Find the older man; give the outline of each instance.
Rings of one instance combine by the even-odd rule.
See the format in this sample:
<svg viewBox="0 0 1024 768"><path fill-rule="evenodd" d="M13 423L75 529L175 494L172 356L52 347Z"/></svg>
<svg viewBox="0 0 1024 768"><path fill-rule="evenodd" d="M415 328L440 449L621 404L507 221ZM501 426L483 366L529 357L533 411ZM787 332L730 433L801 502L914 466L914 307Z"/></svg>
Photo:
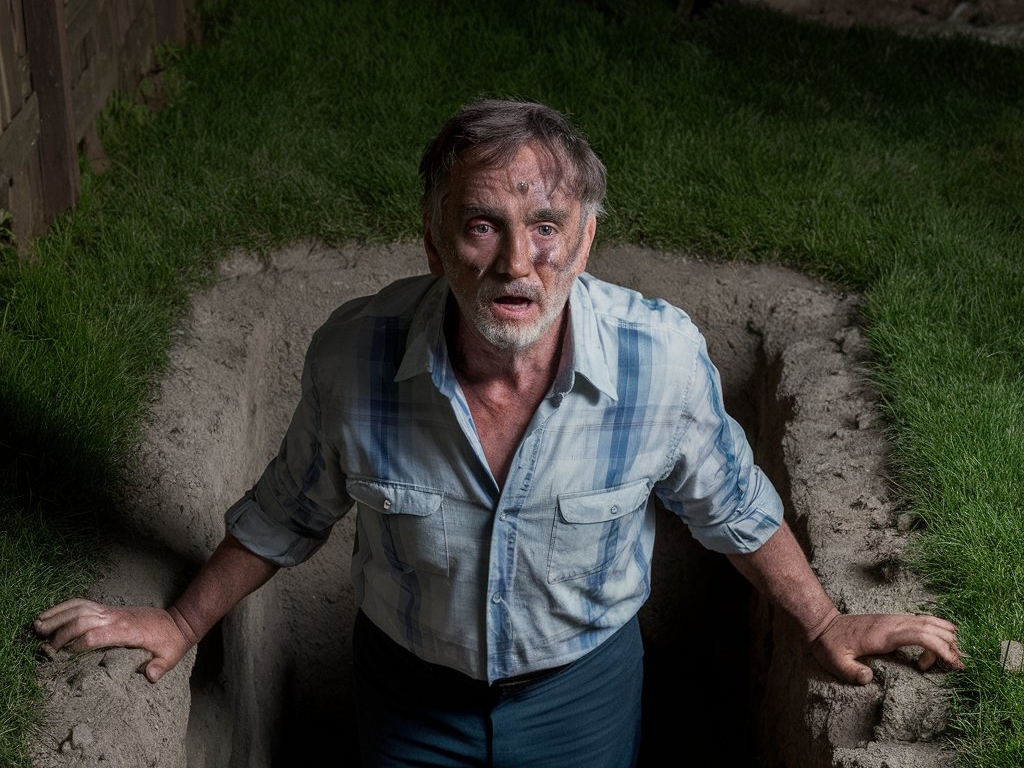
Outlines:
<svg viewBox="0 0 1024 768"><path fill-rule="evenodd" d="M850 683L867 683L872 671L857 658L915 644L925 649L919 664L961 666L954 625L929 615L842 615L825 594L784 521L778 494L755 464L742 431L723 409L720 385L702 337L682 310L592 278L585 271L606 186L604 166L564 116L540 104L485 99L466 106L443 127L423 156L423 233L430 275L403 280L339 308L315 335L307 355L300 403L279 452L251 492L226 512L226 537L185 593L169 609L113 608L80 599L61 603L37 618L36 631L75 651L111 645L139 646L153 652L145 673L154 683L234 605L275 573L312 555L351 506L358 510L353 572L359 609L354 637L361 748L364 766L631 766L639 752L642 651L636 615L649 594L655 499L684 520L700 543L727 556L739 571L795 619L824 668Z"/></svg>

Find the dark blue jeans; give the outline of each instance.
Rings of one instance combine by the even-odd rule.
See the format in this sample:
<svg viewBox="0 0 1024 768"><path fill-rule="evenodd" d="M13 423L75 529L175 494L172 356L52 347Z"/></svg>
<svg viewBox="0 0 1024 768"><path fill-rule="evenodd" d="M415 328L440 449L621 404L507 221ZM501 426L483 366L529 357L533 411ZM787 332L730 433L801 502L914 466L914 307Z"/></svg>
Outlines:
<svg viewBox="0 0 1024 768"><path fill-rule="evenodd" d="M620 768L632 768L639 752L643 649L638 624L635 618L606 642L572 664L540 679L508 685L489 685L443 667L425 663L388 638L360 612L353 637L357 710L362 768Z"/></svg>

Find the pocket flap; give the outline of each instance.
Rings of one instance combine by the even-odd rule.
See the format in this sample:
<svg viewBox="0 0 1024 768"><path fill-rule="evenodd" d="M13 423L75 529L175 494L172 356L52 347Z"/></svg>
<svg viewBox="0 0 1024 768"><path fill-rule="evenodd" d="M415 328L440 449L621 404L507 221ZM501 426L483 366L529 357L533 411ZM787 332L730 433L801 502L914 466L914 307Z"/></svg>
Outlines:
<svg viewBox="0 0 1024 768"><path fill-rule="evenodd" d="M444 495L441 491L400 483L363 478L349 478L346 483L346 491L359 504L375 510L383 514L405 514L417 516L428 516L437 512L441 507Z"/></svg>
<svg viewBox="0 0 1024 768"><path fill-rule="evenodd" d="M558 506L561 517L566 523L603 523L626 515L645 505L650 495L650 483L646 478L613 488L557 496Z"/></svg>

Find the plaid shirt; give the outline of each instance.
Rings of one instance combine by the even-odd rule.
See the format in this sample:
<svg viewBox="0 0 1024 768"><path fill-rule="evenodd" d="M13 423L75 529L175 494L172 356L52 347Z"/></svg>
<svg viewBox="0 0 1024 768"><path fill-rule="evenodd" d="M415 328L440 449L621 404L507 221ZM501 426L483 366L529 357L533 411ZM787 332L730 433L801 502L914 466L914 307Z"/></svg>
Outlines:
<svg viewBox="0 0 1024 768"><path fill-rule="evenodd" d="M352 570L359 607L388 635L421 658L491 681L571 662L602 642L634 616L649 594L651 556L655 531L655 498L684 520L700 543L721 553L755 551L779 527L783 506L774 488L756 465L742 429L724 410L718 373L708 358L704 338L682 310L583 274L570 293L570 329L561 369L521 440L502 489L491 475L467 404L449 362L443 330L448 288L444 278L426 276L400 280L373 296L345 303L315 334L306 357L300 402L278 453L253 489L226 513L227 529L254 553L285 566L308 558L326 539L333 523L354 506L358 511Z"/></svg>

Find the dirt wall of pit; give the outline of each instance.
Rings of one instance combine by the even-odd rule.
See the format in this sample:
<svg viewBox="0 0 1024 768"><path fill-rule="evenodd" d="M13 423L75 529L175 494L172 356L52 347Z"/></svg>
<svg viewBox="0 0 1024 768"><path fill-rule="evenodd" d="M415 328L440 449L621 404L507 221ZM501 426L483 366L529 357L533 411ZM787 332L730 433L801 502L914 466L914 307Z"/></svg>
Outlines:
<svg viewBox="0 0 1024 768"><path fill-rule="evenodd" d="M598 248L591 258L591 273L685 308L702 328L723 381L728 407L746 429L758 459L787 501L787 514L826 589L844 611L894 612L926 610L931 597L901 563L914 520L893 502L886 478L887 444L864 368L867 352L859 327L858 300L798 274L766 266L716 264L637 248ZM222 264L216 286L196 296L171 353L122 509L125 538L113 552L113 567L91 592L98 599L113 603L167 605L223 536L222 512L252 485L276 450L297 398L303 354L313 330L345 299L373 292L395 278L424 272L421 245L329 250L303 243L263 261L241 253ZM59 653L40 668L49 697L43 729L33 747L35 768L96 765L106 768L272 768L316 764L320 754L337 755L339 764L355 765L349 634L354 611L348 568L354 520L345 518L316 557L279 575L239 605L180 666L152 686L135 670L146 654L120 648L75 658ZM700 549L675 517L660 515L651 598L641 614L647 658L644 765L656 765L652 755L683 748L716 755L715 765L774 768L952 768L955 761L944 736L946 703L941 673L919 674L911 664L913 651L871 662L877 677L868 687L843 686L820 671L787 619L753 593L721 557Z"/></svg>

